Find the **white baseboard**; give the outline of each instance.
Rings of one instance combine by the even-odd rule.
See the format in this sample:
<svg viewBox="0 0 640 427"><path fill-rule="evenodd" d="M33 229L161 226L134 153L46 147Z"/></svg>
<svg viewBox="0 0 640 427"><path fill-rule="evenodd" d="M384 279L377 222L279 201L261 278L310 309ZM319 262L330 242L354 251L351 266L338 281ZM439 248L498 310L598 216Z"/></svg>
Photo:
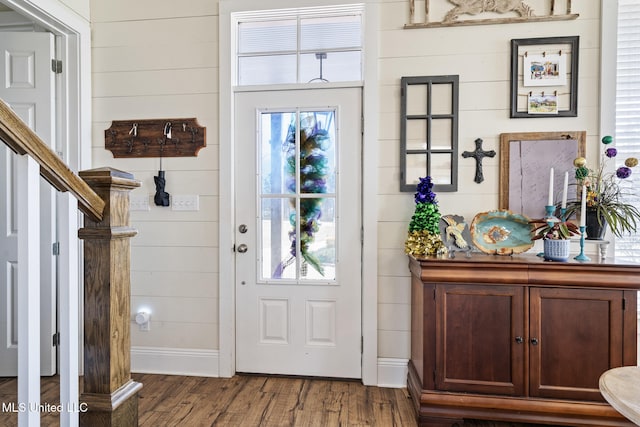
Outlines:
<svg viewBox="0 0 640 427"><path fill-rule="evenodd" d="M408 359L390 358L378 358L378 387L399 388L405 388L407 385L408 363Z"/></svg>
<svg viewBox="0 0 640 427"><path fill-rule="evenodd" d="M215 377L219 376L219 350L182 349L155 347L131 347L131 372L138 373ZM407 383L408 359L390 358L378 358L377 366L378 380L377 387L400 388L405 388Z"/></svg>
<svg viewBox="0 0 640 427"><path fill-rule="evenodd" d="M219 377L219 350L160 348L155 347L131 347L131 371L137 373L213 377Z"/></svg>

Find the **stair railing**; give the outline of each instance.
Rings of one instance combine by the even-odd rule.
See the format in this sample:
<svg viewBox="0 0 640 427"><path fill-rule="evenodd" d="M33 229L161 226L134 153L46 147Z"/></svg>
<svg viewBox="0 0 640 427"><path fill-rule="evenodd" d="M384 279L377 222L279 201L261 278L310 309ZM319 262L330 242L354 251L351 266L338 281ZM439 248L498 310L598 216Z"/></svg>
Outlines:
<svg viewBox="0 0 640 427"><path fill-rule="evenodd" d="M138 426L138 392L143 385L132 380L130 373L130 240L138 232L129 226L129 192L140 185L129 173L109 168L92 169L75 174L46 143L20 119L6 103L0 100L0 139L18 155L18 188L25 193L18 196L18 218L30 218L28 210L39 209L39 203L33 202L32 195L37 201L37 172L59 191L71 193L77 200L78 209L85 214L84 227L78 231L78 237L84 241L84 368L82 394L78 392L77 369L70 369L71 374L62 372L60 394L70 401L60 403L61 425L110 426ZM29 298L34 294L39 294L39 274L29 274L41 267L29 263L29 257L39 259L39 226L36 220L24 227L21 221L18 236L18 405L18 422L20 426L39 426L41 409L47 410L40 403L39 321L40 298ZM73 359L73 341L77 339L77 316L68 323L75 326L61 332L59 343ZM60 287L78 288L61 282ZM38 232L29 233L31 227Z"/></svg>

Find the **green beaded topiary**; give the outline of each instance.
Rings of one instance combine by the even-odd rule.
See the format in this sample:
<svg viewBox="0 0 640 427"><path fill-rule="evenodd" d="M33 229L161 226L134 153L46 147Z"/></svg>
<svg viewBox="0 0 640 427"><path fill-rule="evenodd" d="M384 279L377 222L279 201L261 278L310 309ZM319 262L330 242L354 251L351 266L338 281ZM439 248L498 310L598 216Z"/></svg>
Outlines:
<svg viewBox="0 0 640 427"><path fill-rule="evenodd" d="M405 245L405 252L414 256L425 256L436 255L446 253L446 249L440 236L439 225L441 217L437 203L435 194L432 190L433 184L430 177L420 178L415 197L415 210L409 225L409 233Z"/></svg>

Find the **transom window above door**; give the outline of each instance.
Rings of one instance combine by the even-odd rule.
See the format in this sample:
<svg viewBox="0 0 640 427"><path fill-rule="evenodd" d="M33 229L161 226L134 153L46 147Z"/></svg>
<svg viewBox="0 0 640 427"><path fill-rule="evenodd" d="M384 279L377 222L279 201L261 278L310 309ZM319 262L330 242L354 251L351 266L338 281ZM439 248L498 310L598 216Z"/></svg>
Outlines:
<svg viewBox="0 0 640 427"><path fill-rule="evenodd" d="M235 15L237 20L236 66L237 70L237 86L276 84L289 84L362 81L362 16L361 5L326 8L317 8L259 12Z"/></svg>

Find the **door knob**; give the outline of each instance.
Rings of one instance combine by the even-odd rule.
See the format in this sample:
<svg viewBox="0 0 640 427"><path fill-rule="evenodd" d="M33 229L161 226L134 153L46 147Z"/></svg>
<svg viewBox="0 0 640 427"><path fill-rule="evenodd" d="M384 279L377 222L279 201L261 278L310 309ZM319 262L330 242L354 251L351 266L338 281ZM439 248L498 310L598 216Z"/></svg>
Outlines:
<svg viewBox="0 0 640 427"><path fill-rule="evenodd" d="M246 253L248 249L248 248L246 244L240 244L237 248L237 252L242 253Z"/></svg>
<svg viewBox="0 0 640 427"><path fill-rule="evenodd" d="M531 344L534 345L538 345L539 341L537 338L532 338L531 340Z"/></svg>
<svg viewBox="0 0 640 427"><path fill-rule="evenodd" d="M524 342L523 338L521 336L517 336L515 339L516 343L521 344Z"/></svg>
<svg viewBox="0 0 640 427"><path fill-rule="evenodd" d="M241 224L238 228L239 232L243 234L247 232L248 231L248 227L244 224Z"/></svg>

